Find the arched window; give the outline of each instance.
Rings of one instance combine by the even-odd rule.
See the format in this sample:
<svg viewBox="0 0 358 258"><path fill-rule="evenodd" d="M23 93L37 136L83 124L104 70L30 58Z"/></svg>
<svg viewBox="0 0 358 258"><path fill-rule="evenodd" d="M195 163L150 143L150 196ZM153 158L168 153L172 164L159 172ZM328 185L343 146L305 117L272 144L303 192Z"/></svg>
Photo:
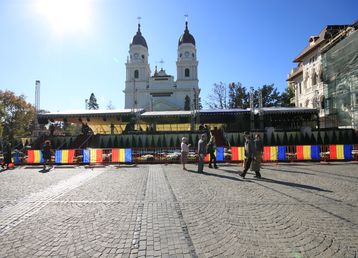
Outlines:
<svg viewBox="0 0 358 258"><path fill-rule="evenodd" d="M315 68L314 70L313 68L311 77L312 81L312 86L317 84L317 73L315 72Z"/></svg>
<svg viewBox="0 0 358 258"><path fill-rule="evenodd" d="M190 71L187 67L185 70L185 77L190 77Z"/></svg>
<svg viewBox="0 0 358 258"><path fill-rule="evenodd" d="M136 70L134 72L134 78L137 78L135 79L139 78L139 72L140 71Z"/></svg>

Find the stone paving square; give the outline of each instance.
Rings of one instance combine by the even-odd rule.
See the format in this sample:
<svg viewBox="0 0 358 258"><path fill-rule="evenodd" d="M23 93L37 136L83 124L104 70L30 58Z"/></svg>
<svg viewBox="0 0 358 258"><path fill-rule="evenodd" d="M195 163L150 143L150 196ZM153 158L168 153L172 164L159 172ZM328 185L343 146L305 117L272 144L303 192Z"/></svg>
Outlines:
<svg viewBox="0 0 358 258"><path fill-rule="evenodd" d="M243 168L238 164L223 164L217 169L205 168L202 174L195 173L197 168L193 163L187 166L190 171L183 171L180 164L158 165L144 165L120 167L112 166L94 168L76 167L57 167L47 173L40 173L41 167L23 167L0 172L0 257L295 257L358 257L358 167L356 163L341 163L329 164L309 163L264 164L262 171L263 179L255 179L250 172L244 180L236 174Z"/></svg>

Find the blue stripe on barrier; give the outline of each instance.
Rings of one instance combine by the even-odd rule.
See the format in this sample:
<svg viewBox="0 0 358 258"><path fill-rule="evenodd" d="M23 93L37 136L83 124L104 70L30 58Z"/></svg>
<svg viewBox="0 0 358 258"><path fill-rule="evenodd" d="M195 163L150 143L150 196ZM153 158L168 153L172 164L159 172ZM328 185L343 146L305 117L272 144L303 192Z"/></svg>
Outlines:
<svg viewBox="0 0 358 258"><path fill-rule="evenodd" d="M222 147L217 147L216 150L216 160L219 161L224 161L224 148Z"/></svg>
<svg viewBox="0 0 358 258"><path fill-rule="evenodd" d="M83 150L83 163L90 163L90 151L88 150Z"/></svg>
<svg viewBox="0 0 358 258"><path fill-rule="evenodd" d="M132 149L125 149L125 162L132 162Z"/></svg>
<svg viewBox="0 0 358 258"><path fill-rule="evenodd" d="M61 163L62 159L62 151L60 150L56 150L55 153L55 163Z"/></svg>
<svg viewBox="0 0 358 258"><path fill-rule="evenodd" d="M311 148L311 159L314 160L319 160L320 158L320 149L318 145L312 145Z"/></svg>
<svg viewBox="0 0 358 258"><path fill-rule="evenodd" d="M278 146L278 160L286 160L286 146Z"/></svg>
<svg viewBox="0 0 358 258"><path fill-rule="evenodd" d="M352 154L352 145L348 144L350 145L344 145L344 159L347 160L351 160L353 159Z"/></svg>

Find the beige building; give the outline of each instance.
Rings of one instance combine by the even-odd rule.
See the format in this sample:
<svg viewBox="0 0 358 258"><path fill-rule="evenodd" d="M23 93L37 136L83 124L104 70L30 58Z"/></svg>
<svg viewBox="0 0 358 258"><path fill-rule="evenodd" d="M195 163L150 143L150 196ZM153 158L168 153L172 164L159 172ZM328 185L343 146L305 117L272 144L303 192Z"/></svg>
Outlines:
<svg viewBox="0 0 358 258"><path fill-rule="evenodd" d="M327 113L326 104L327 100L327 90L325 89L326 85L323 80L324 76L325 67L323 63L324 55L328 50L354 30L354 25L327 25L317 36L311 36L308 41L308 45L303 50L294 60L293 62L297 63L297 67L291 70L291 71L288 75L288 87L293 87L296 96L290 101L294 102L296 107L315 108L319 110L319 115L322 127L326 127L335 126L331 123L328 123L325 117Z"/></svg>

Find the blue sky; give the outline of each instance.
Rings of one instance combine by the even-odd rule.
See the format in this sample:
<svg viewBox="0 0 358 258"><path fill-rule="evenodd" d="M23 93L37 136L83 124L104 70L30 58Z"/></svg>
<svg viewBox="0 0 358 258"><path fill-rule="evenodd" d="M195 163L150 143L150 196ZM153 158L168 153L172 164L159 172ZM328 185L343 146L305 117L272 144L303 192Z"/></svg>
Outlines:
<svg viewBox="0 0 358 258"><path fill-rule="evenodd" d="M129 48L129 44L137 29L137 17L141 16L141 28L148 45L150 66L152 73L159 60L164 59L163 68L170 74L176 76L176 58L178 39L184 30L185 14L189 15L189 31L195 37L197 49L199 85L202 90L201 97L204 103L215 82L241 82L244 86L257 88L265 84L274 83L281 93L285 89L287 74L295 65L292 61L307 44L308 37L319 33L328 24L350 24L358 19L358 1L305 0L301 1L277 0L223 0L219 1L209 0L204 1L184 0L179 1L151 0L61 0L0 0L0 90L7 89L26 96L29 102L34 103L35 80L41 80L41 108L50 111L63 111L73 109L84 109L84 102L93 91L101 108L105 109L111 100L113 107L120 109L124 107L125 64Z"/></svg>

